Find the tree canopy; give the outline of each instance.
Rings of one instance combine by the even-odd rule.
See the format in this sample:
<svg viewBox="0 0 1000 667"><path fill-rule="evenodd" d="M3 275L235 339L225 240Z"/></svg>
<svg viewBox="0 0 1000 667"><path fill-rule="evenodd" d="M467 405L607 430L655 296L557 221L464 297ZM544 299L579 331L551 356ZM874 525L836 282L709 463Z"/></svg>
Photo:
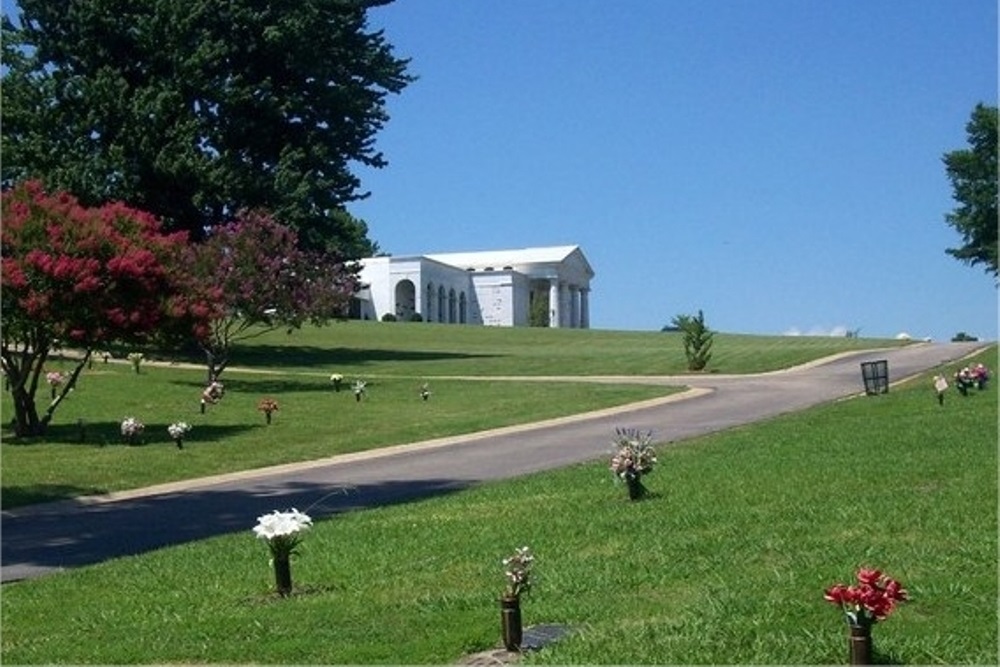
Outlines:
<svg viewBox="0 0 1000 667"><path fill-rule="evenodd" d="M412 79L405 59L396 58L382 31L368 30L367 11L392 0L231 0L85 0L20 0L18 21L3 17L3 148L2 181L4 188L28 179L40 179L49 190L66 190L91 207L118 200L159 217L169 229L188 231L194 239L246 209L266 209L284 223L297 228L302 245L355 258L375 253L365 223L347 214L345 203L367 196L351 166L382 167L387 163L373 141L388 119L386 95L401 92Z"/></svg>
<svg viewBox="0 0 1000 667"><path fill-rule="evenodd" d="M296 232L263 212L241 212L234 221L213 229L205 242L187 248L183 262L185 269L185 293L192 302L210 304L207 330L197 339L207 358L209 382L217 380L227 365L232 344L277 328L296 329L306 322L320 325L333 318L346 316L350 299L357 288L356 267L339 261L331 254L300 250Z"/></svg>
<svg viewBox="0 0 1000 667"><path fill-rule="evenodd" d="M969 147L946 153L943 158L947 174L953 189L953 197L959 205L954 210L946 215L946 220L962 237L963 243L962 247L946 249L947 253L970 265L984 264L987 271L998 276L998 154L998 108L980 104L976 106L966 127Z"/></svg>
<svg viewBox="0 0 1000 667"><path fill-rule="evenodd" d="M179 259L187 247L185 232L162 235L157 219L116 202L97 208L84 207L67 193L47 194L38 182L29 181L3 193L0 269L3 327L0 336L0 358L14 404L16 434L31 435L43 432L60 401L73 388L81 369L97 346L120 341L140 342L163 329L187 328L187 335L204 338L208 333L205 308L180 289ZM45 363L57 342L83 352L74 371L42 416L37 412L35 397Z"/></svg>

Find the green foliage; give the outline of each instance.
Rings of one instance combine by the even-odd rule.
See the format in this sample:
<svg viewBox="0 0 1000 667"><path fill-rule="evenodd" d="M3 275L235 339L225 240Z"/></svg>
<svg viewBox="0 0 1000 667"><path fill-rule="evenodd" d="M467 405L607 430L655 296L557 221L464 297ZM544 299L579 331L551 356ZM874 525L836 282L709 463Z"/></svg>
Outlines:
<svg viewBox="0 0 1000 667"><path fill-rule="evenodd" d="M398 318L395 314L391 313L385 313L381 318L381 322L396 322Z"/></svg>
<svg viewBox="0 0 1000 667"><path fill-rule="evenodd" d="M349 259L374 254L365 223L344 211L345 203L365 196L350 166L382 167L387 163L373 141L388 119L386 96L399 93L414 79L406 72L408 61L396 58L382 31L368 30L367 10L389 0L278 0L265 5L251 0L224 2L145 0L54 3L47 0L20 0L18 21L3 16L3 187L28 178L40 178L51 188L69 190L90 206L117 199L161 217L174 229L188 230L195 238L241 209L266 208L284 223L297 228L304 246L319 249L330 247Z"/></svg>
<svg viewBox="0 0 1000 667"><path fill-rule="evenodd" d="M962 237L963 243L962 247L946 249L947 253L970 265L983 264L988 272L998 275L998 165L998 107L976 104L966 128L969 147L947 153L943 157L948 177L952 184L953 196L958 205L945 219Z"/></svg>
<svg viewBox="0 0 1000 667"><path fill-rule="evenodd" d="M534 292L529 311L529 326L532 327L542 328L550 326L550 315L549 298L547 293L538 292Z"/></svg>
<svg viewBox="0 0 1000 667"><path fill-rule="evenodd" d="M82 366L95 348L112 342L143 341L170 322L191 336L195 318L189 317L192 305L183 294L174 268L185 243L184 234L162 235L157 221L147 214L114 202L98 208L84 207L64 192L48 194L37 181L28 181L2 193L2 301L4 324L0 338L0 353L14 407L14 419L19 436L43 433L58 405L74 387ZM41 416L34 400L44 366L58 339L83 352L68 380Z"/></svg>
<svg viewBox="0 0 1000 667"><path fill-rule="evenodd" d="M318 519L293 566L297 593L282 601L272 593L273 573L251 530L256 517L248 514L242 532L4 586L2 656L4 664L169 664L189 663L344 664L455 664L463 654L494 648L499 638L496 571L510 544L529 544L539 566L532 593L522 606L525 626L552 623L569 625L571 634L526 658L534 664L844 664L847 654L846 628L841 613L821 598L825 587L849 578L860 565L882 568L902 581L913 598L873 631L877 659L892 664L995 664L997 647L997 405L995 389L937 406L928 374L883 396L843 401L731 431L658 448L659 465L646 502L629 504L608 474L606 460L492 484L419 502ZM996 346L976 360L997 368Z"/></svg>
<svg viewBox="0 0 1000 667"><path fill-rule="evenodd" d="M970 335L963 331L964 332L959 332L951 338L952 342L974 342L978 341L978 338Z"/></svg>
<svg viewBox="0 0 1000 667"><path fill-rule="evenodd" d="M674 317L672 321L673 326L682 333L685 356L687 360L687 368L691 371L701 371L706 367L712 356L711 349L713 343L714 333L708 329L705 323L703 312L699 310L697 316L686 315L682 314Z"/></svg>

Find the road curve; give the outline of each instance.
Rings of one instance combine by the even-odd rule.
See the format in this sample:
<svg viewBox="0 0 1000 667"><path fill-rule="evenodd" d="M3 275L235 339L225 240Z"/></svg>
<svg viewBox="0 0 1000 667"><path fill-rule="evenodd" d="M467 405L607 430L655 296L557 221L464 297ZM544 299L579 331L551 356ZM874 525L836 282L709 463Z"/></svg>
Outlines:
<svg viewBox="0 0 1000 667"><path fill-rule="evenodd" d="M927 344L847 354L788 370L745 376L718 375L556 378L592 382L638 382L691 387L685 394L560 419L314 461L164 485L98 497L82 498L3 511L0 523L0 580L5 583L234 531L249 531L259 514L294 506L318 518L356 509L401 502L428 495L456 491L484 481L508 478L607 456L615 427L623 426L652 431L656 442L674 442L861 393L860 362L887 359L892 383L944 364L952 364L984 347L981 343Z"/></svg>

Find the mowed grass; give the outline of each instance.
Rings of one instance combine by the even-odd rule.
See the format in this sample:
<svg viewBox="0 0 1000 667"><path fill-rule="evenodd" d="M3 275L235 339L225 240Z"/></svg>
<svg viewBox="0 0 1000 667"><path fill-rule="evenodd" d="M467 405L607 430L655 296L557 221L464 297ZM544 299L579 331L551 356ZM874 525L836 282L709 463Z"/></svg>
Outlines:
<svg viewBox="0 0 1000 667"><path fill-rule="evenodd" d="M567 329L482 327L448 325L433 323L391 323L351 321L333 323L323 327L307 327L289 334L277 330L235 346L232 363L256 368L307 371L327 370L350 374L423 376L462 375L658 375L686 373L681 333ZM818 337L763 336L717 333L708 372L731 373L753 373L788 367L840 352L903 345L900 340Z"/></svg>
<svg viewBox="0 0 1000 667"><path fill-rule="evenodd" d="M119 363L96 363L80 377L77 390L60 406L45 438L15 440L5 418L2 434L2 503L5 508L86 494L105 493L190 478L311 459L569 415L670 394L677 388L597 384L461 381L440 376L571 376L679 373L684 369L683 345L678 333L496 328L410 323L345 322L293 332L270 332L235 347L232 366L222 377L228 393L221 403L200 414L199 401L206 371L147 362L137 376L122 359L129 350L116 350ZM899 343L859 339L733 336L720 334L713 368L734 372L773 370L842 351ZM145 446L124 448L118 427L125 417L135 417L146 425ZM183 453L175 451L165 427L178 420L192 424ZM262 397L273 397L280 405L269 428L255 408ZM355 378L368 381L367 399L357 405L349 389ZM150 358L173 363L183 359L180 354L147 350ZM344 375L346 391L335 393L328 379L333 371ZM70 361L53 359L45 370L70 371ZM419 388L428 381L433 395L427 403L419 400ZM42 387L37 398L40 411L48 405L48 387ZM3 415L13 414L6 391L0 401Z"/></svg>
<svg viewBox="0 0 1000 667"><path fill-rule="evenodd" d="M497 598L504 585L500 560L518 545L529 544L536 553L536 585L522 603L525 624L559 623L570 627L573 634L525 658L527 664L846 664L846 628L839 611L821 599L826 586L850 580L858 566L880 567L906 584L912 599L874 630L876 660L888 664L997 664L997 385L963 399L952 389L943 408L936 402L928 375L883 395L842 401L747 427L660 447L658 468L648 477L651 498L630 504L602 460L414 503L347 514L317 522L292 564L297 591L288 600L275 597L266 548L250 533L256 517L248 516L246 531L3 587L2 661L9 664L74 663L443 664L496 645L500 637ZM978 358L996 369L995 346Z"/></svg>

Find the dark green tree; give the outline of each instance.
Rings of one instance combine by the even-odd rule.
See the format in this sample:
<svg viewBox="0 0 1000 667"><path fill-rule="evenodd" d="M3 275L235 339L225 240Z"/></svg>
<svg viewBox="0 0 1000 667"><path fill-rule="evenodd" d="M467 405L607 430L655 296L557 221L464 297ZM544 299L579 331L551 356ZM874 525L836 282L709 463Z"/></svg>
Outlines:
<svg viewBox="0 0 1000 667"><path fill-rule="evenodd" d="M672 320L672 325L682 333L684 349L688 365L688 369L692 371L701 371L706 367L711 358L711 350L714 334L706 325L703 312L699 310L697 316L686 315L682 314L675 316Z"/></svg>
<svg viewBox="0 0 1000 667"><path fill-rule="evenodd" d="M948 254L972 266L982 263L996 277L998 273L998 256L997 252L998 230L998 109L981 103L976 106L966 127L969 148L947 152L943 158L947 174L953 189L953 197L959 205L945 219L962 237L964 246L945 250Z"/></svg>
<svg viewBox="0 0 1000 667"><path fill-rule="evenodd" d="M373 140L387 121L386 96L403 90L413 79L407 72L408 60L396 58L382 31L368 30L367 11L392 0L183 0L20 0L18 19L3 18L2 186L33 178L76 195L85 206L118 200L159 216L171 230L184 230L201 239L206 229L230 221L238 210L268 210L281 222L298 230L302 246L333 251L350 259L374 253L365 223L345 212L345 203L367 196L351 166L382 167L386 162Z"/></svg>

